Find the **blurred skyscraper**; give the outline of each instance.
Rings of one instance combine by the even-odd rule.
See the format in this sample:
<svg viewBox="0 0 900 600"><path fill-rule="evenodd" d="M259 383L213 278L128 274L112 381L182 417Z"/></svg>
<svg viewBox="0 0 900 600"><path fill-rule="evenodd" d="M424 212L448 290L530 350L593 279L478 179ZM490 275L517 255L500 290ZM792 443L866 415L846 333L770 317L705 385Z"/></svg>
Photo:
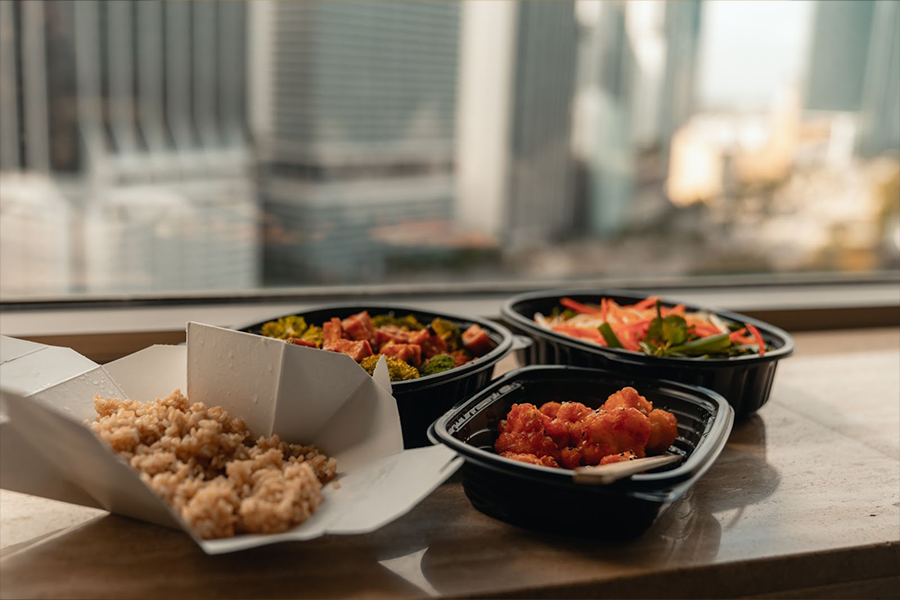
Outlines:
<svg viewBox="0 0 900 600"><path fill-rule="evenodd" d="M860 108L865 85L866 67L872 35L874 9L876 3L866 0L831 0L826 2L819 1L815 3L812 31L812 46L806 92L806 105L808 109L830 111L857 112Z"/></svg>
<svg viewBox="0 0 900 600"><path fill-rule="evenodd" d="M665 82L661 92L659 136L657 142L664 150L668 148L668 143L675 131L685 123L695 109L696 79L697 61L701 27L701 17L703 6L700 0L665 1L664 15L665 59Z"/></svg>
<svg viewBox="0 0 900 600"><path fill-rule="evenodd" d="M571 146L572 123L571 108L576 76L578 39L573 1L545 2L528 0L513 2L463 2L463 20L459 139L457 162L459 174L458 218L468 227L500 236L511 246L556 239L575 228L574 165Z"/></svg>
<svg viewBox="0 0 900 600"><path fill-rule="evenodd" d="M873 17L874 22L869 49L869 59L866 71L866 83L861 100L861 133L857 149L862 155L871 156L887 152L900 153L900 69L900 3L886 0L879 0L876 4Z"/></svg>
<svg viewBox="0 0 900 600"><path fill-rule="evenodd" d="M578 90L575 103L577 119L575 153L585 170L584 201L585 228L591 235L614 236L628 226L629 212L635 202L639 152L658 152L665 156L670 135L687 119L694 107L695 74L701 9L700 1L660 2L582 2L578 3L580 45Z"/></svg>
<svg viewBox="0 0 900 600"><path fill-rule="evenodd" d="M256 202L247 137L244 75L246 46L244 3L117 1L2 1L2 103L2 207L4 255L17 256L16 262L4 260L4 293L39 293L27 280L34 256L48 258L38 250L43 238L19 239L17 220L42 217L47 225L59 226L58 210L49 211L44 197L66 205L65 239L74 240L63 258L68 274L62 289L45 290L54 293L73 291L106 292L253 287L257 282ZM33 192L45 188L57 190L52 194Z"/></svg>
<svg viewBox="0 0 900 600"><path fill-rule="evenodd" d="M469 226L502 236L510 246L545 243L577 235L611 235L623 230L634 195L637 152L647 149L665 151L671 133L685 121L693 108L694 75L699 33L699 1L630 3L610 1L542 2L524 1L502 3L480 2L464 3L458 160L460 219Z"/></svg>
<svg viewBox="0 0 900 600"><path fill-rule="evenodd" d="M459 18L460 4L453 2L350 1L346 2L283 2L252 4L262 32L257 67L267 73L256 96L259 111L257 122L266 225L265 272L266 282L300 284L306 281L377 281L385 267L381 244L372 238L371 230L381 225L409 226L412 222L450 219L454 192L453 161Z"/></svg>
<svg viewBox="0 0 900 600"><path fill-rule="evenodd" d="M509 240L513 245L536 239L552 240L571 232L575 224L574 166L571 150L571 109L577 63L577 39L574 14L574 1L544 2L528 0L520 2L518 10L511 110L509 206L507 218Z"/></svg>
<svg viewBox="0 0 900 600"><path fill-rule="evenodd" d="M585 196L587 231L595 235L614 235L625 225L627 210L634 188L636 111L639 101L640 66L633 36L626 27L628 14L626 2L579 2L579 32L582 39L579 61L581 65L576 102L581 142L575 146L578 157L586 172Z"/></svg>
<svg viewBox="0 0 900 600"><path fill-rule="evenodd" d="M896 110L900 102L900 4L887 0L838 1L816 2L812 34L811 61L806 89L806 108L813 110L848 113L856 116L856 150L870 156L889 151L900 152L900 113Z"/></svg>

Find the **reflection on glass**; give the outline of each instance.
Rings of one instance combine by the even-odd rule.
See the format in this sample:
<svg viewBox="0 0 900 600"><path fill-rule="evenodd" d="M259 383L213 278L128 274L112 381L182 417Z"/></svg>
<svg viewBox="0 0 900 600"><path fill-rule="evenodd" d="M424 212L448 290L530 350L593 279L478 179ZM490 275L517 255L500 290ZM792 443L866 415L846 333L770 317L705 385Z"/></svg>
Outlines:
<svg viewBox="0 0 900 600"><path fill-rule="evenodd" d="M3 299L102 294L256 289L263 287L624 277L634 279L744 273L897 271L900 260L900 5L891 1L791 2L478 2L207 2L14 0L0 3L0 290Z"/></svg>
<svg viewBox="0 0 900 600"><path fill-rule="evenodd" d="M379 561L379 564L418 588L423 596L432 597L438 597L441 595L428 580L424 575L422 569L422 559L428 549L427 547L407 555L385 560Z"/></svg>

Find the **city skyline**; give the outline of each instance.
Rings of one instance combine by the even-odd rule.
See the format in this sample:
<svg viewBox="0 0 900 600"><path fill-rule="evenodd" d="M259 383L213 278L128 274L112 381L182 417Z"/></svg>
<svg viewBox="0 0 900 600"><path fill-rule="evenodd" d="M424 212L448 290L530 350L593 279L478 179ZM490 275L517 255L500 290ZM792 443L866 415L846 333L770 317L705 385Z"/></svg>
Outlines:
<svg viewBox="0 0 900 600"><path fill-rule="evenodd" d="M880 197L900 148L900 86L896 5L889 2L770 3L760 6L691 2L430 3L358 2L335 3L67 2L0 2L0 163L3 297L160 291L245 290L266 286L340 284L602 274L610 267L578 262L579 253L602 256L630 240L647 248L670 239L694 239L671 264L631 261L626 269L651 277L657 269L683 272L891 266L880 257L891 234L865 203L857 202L854 244L876 257L853 263L820 258L847 239L823 214L810 222L806 262L781 263L765 257L705 264L706 255L719 253L729 222L748 211L775 233L783 216L769 208L774 197L800 214L811 209L791 196L803 189L792 181L847 173L825 193L844 199L852 188ZM700 218L687 216L692 192L682 201L670 191L693 176L713 181ZM828 66L841 48L859 84L853 98ZM779 174L768 197L732 182L769 171ZM773 171L755 151L777 145L785 163ZM795 95L800 103L793 118L782 107Z"/></svg>

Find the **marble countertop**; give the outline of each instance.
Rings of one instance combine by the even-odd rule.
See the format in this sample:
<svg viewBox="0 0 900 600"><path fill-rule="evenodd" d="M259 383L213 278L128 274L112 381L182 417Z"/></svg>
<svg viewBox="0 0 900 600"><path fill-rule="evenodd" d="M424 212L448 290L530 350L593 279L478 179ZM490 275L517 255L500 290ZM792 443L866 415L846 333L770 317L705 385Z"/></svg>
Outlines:
<svg viewBox="0 0 900 600"><path fill-rule="evenodd" d="M737 424L719 460L686 496L664 510L647 534L632 542L599 542L528 532L489 518L469 505L457 477L448 481L405 517L371 534L275 545L224 556L206 556L185 534L106 513L0 490L0 598L53 597L137 598L151 596L211 598L505 596L550 597L779 597L897 597L900 583L900 329L797 334L797 354L780 365L770 401L757 414Z"/></svg>

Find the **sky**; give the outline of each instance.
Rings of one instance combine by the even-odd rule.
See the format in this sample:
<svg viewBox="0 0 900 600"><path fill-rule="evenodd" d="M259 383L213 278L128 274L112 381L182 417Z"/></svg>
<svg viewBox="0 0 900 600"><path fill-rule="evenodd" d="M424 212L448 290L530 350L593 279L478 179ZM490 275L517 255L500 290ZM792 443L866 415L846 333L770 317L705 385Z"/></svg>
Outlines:
<svg viewBox="0 0 900 600"><path fill-rule="evenodd" d="M815 2L786 0L760 2L745 0L730 2L704 2L701 24L697 98L703 108L724 108L744 110L765 110L771 108L778 94L793 83L802 84L808 59L810 34Z"/></svg>

